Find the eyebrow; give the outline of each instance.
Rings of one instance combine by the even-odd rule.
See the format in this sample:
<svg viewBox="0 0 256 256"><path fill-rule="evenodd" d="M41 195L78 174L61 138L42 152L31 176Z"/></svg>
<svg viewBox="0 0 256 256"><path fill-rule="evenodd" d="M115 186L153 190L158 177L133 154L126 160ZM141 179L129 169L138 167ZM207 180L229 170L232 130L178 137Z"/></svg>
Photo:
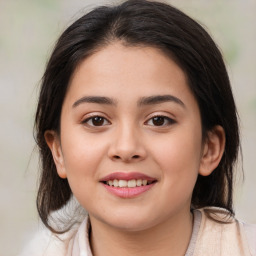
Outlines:
<svg viewBox="0 0 256 256"><path fill-rule="evenodd" d="M72 106L73 108L78 106L79 105L83 103L94 103L101 104L112 105L116 105L116 101L115 100L108 97L96 96L85 96L81 98L75 102Z"/></svg>
<svg viewBox="0 0 256 256"><path fill-rule="evenodd" d="M141 98L138 103L139 106L148 105L160 104L163 103L168 102L172 102L176 103L185 108L185 104L178 98L172 95L155 95L157 96L153 96L145 97Z"/></svg>
<svg viewBox="0 0 256 256"><path fill-rule="evenodd" d="M140 98L138 102L138 106L152 105L159 104L167 102L173 102L178 104L183 107L185 107L185 104L178 98L172 95L153 95L155 96L144 97ZM116 100L113 99L108 97L98 96L85 96L74 102L75 103L71 106L74 108L83 103L93 103L100 104L113 105L117 105L117 104Z"/></svg>

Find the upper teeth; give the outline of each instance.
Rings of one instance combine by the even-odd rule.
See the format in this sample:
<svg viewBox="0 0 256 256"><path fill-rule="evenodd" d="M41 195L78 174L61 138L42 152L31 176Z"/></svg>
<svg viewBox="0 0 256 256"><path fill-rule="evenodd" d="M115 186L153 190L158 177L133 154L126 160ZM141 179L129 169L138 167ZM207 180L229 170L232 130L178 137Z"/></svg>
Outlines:
<svg viewBox="0 0 256 256"><path fill-rule="evenodd" d="M130 180L126 181L128 180L120 180L114 179L116 180L111 180L107 181L107 183L109 186L120 187L127 187L132 188L138 186L142 186L142 185L144 186L148 184L148 182L149 181L140 179L136 180L134 179Z"/></svg>

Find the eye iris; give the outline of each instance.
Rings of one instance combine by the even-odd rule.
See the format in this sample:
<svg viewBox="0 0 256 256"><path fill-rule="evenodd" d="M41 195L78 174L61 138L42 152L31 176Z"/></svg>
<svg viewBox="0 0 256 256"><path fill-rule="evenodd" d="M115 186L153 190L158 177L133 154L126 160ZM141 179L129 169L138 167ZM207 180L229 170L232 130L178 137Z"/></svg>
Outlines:
<svg viewBox="0 0 256 256"><path fill-rule="evenodd" d="M165 118L160 116L156 117L154 117L153 120L153 124L156 126L160 126L164 124L165 120Z"/></svg>
<svg viewBox="0 0 256 256"><path fill-rule="evenodd" d="M104 121L104 118L100 117L93 117L92 120L93 125L95 126L99 126L103 125Z"/></svg>

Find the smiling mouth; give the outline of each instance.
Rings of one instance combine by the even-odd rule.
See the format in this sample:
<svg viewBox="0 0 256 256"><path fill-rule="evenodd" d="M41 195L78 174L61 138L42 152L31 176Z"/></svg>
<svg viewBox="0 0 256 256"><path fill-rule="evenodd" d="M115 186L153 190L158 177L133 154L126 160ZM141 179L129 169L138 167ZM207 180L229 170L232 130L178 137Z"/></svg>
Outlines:
<svg viewBox="0 0 256 256"><path fill-rule="evenodd" d="M119 179L121 180L115 179L113 180L103 181L104 184L110 186L110 187L125 188L132 188L145 186L150 185L156 182L156 180L137 179L125 180Z"/></svg>
<svg viewBox="0 0 256 256"><path fill-rule="evenodd" d="M100 180L100 183L102 183L106 190L113 195L118 197L127 199L131 198L131 199L139 196L145 193L150 190L156 184L158 180L157 179L138 172L115 172L106 176Z"/></svg>

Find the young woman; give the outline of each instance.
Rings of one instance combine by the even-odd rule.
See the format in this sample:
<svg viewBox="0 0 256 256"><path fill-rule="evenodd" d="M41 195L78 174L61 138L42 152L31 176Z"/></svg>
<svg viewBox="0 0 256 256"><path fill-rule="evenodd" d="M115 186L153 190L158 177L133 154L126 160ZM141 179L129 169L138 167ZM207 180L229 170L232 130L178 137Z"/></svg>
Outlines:
<svg viewBox="0 0 256 256"><path fill-rule="evenodd" d="M42 170L37 202L40 219L54 233L41 255L92 255L96 256L121 255L157 255L161 256L178 255L215 255L222 256L255 255L256 235L255 227L240 223L234 217L232 201L234 164L237 158L239 146L239 133L236 109L227 73L221 54L212 39L200 25L177 9L164 3L140 0L131 0L112 7L99 7L74 22L60 37L48 63L42 82L35 123L37 141L40 151ZM51 216L56 210L63 209L74 197L87 212L81 224L67 223L66 229L59 230L51 221Z"/></svg>

